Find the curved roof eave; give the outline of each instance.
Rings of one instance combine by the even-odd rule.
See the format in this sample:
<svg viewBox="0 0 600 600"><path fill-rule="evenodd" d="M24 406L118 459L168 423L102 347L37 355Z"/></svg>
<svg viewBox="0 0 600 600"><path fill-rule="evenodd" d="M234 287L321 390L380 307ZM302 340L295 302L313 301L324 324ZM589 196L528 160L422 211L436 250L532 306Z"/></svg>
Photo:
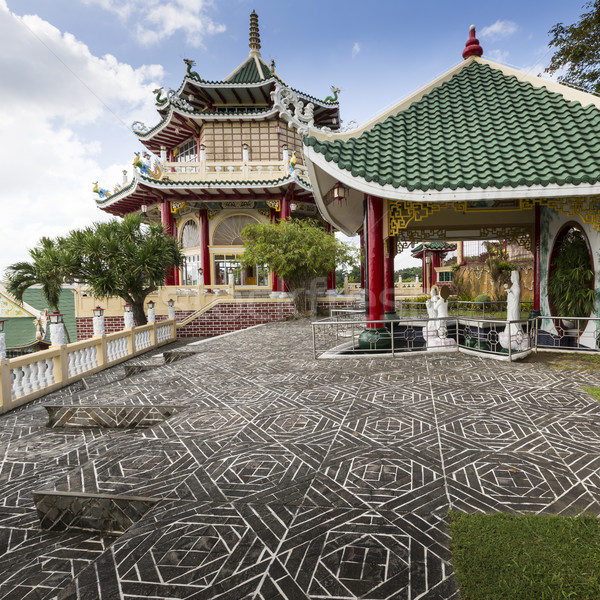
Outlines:
<svg viewBox="0 0 600 600"><path fill-rule="evenodd" d="M199 181L195 182L191 181L179 181L181 182L168 181L162 182L136 173L130 183L124 188L113 194L109 198L103 199L96 199L96 203L99 208L105 209L135 193L140 185L155 190L163 191L170 188L175 189L184 187L191 190L204 188L213 189L233 189L241 187L250 188L279 187L294 183L307 191L312 192L312 188L309 182L303 180L296 175L289 175L276 179L251 181Z"/></svg>
<svg viewBox="0 0 600 600"><path fill-rule="evenodd" d="M600 194L600 182L594 184L584 183L576 185L561 185L555 184L507 187L499 188L465 188L424 191L384 185L367 181L361 177L355 177L349 172L338 167L335 163L329 162L321 154L314 151L312 147L304 146L304 153L316 203L324 219L348 236L354 235L357 231L356 222L352 225L345 221L340 214L334 215L323 199L329 188L325 189L328 184L324 180L326 176L330 182L338 181L351 189L350 194L372 195L390 200L400 200L414 202L454 202L484 200L502 200L518 198L540 198L573 196L582 197Z"/></svg>

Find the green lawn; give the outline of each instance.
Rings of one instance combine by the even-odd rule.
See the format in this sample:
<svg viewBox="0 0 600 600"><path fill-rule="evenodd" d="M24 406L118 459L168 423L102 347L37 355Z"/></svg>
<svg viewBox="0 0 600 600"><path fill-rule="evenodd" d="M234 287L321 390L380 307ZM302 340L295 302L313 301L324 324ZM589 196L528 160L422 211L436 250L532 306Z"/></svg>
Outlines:
<svg viewBox="0 0 600 600"><path fill-rule="evenodd" d="M490 515L450 512L450 527L452 539L452 559L461 591L461 600L600 600L600 520L590 514L572 518L555 516L495 514Z"/></svg>
<svg viewBox="0 0 600 600"><path fill-rule="evenodd" d="M584 386L583 385L583 389L589 393L598 400L600 401L600 387Z"/></svg>

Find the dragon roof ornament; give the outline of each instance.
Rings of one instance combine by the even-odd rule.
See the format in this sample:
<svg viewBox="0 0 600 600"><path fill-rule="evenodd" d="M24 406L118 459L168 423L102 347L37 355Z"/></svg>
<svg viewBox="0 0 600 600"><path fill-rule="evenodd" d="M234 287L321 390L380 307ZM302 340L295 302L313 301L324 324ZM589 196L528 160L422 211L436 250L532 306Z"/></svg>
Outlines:
<svg viewBox="0 0 600 600"><path fill-rule="evenodd" d="M306 105L300 98L297 92L288 87L276 81L275 88L270 94L275 108L279 111L281 119L287 122L290 129L296 128L300 136L308 135L310 129L319 129L325 132L332 131L327 127L316 127L314 121L314 105L311 101Z"/></svg>

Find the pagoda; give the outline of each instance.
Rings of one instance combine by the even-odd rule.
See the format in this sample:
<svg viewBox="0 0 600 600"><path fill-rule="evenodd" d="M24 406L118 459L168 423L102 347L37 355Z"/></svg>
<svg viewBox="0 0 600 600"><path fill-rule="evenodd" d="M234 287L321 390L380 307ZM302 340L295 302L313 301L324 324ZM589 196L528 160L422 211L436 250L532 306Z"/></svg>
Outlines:
<svg viewBox="0 0 600 600"><path fill-rule="evenodd" d="M133 131L148 152L135 154L133 177L112 193L95 186L98 207L108 213L121 216L132 213L143 213L149 221L160 221L169 232L180 240L185 258L183 268L169 277L165 284L181 286L202 284L208 289L230 283L232 274L236 286L258 292L262 289L275 294L283 292L283 282L262 265L243 268L237 258L244 251L240 233L247 224L293 218L320 218L304 164L300 123L312 129L334 131L339 129L340 123L336 88L333 96L320 100L291 88L276 72L274 60L267 64L262 57L257 13L253 11L250 17L249 56L222 81L207 81L197 72L193 61L184 58L187 69L180 88L165 93L162 88L155 90L159 122L150 128L139 122L133 124Z"/></svg>

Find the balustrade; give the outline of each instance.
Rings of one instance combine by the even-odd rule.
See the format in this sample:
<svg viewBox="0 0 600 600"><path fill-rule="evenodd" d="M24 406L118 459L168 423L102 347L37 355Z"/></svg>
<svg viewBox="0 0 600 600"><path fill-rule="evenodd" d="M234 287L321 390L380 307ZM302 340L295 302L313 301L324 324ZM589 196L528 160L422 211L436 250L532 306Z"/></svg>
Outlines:
<svg viewBox="0 0 600 600"><path fill-rule="evenodd" d="M114 365L151 348L175 339L174 319L157 322L129 330L125 330L62 346L56 346L43 351L0 361L0 414L76 381L85 376Z"/></svg>

